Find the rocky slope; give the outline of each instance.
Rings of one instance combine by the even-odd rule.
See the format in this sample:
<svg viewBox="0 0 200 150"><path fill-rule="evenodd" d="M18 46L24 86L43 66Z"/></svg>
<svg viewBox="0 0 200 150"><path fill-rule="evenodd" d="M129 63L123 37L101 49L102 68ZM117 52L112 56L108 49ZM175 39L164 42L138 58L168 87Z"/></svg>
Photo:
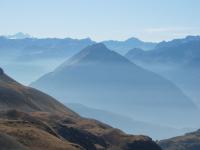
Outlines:
<svg viewBox="0 0 200 150"><path fill-rule="evenodd" d="M65 107L60 103L53 98L35 89L25 86L22 85L11 78L5 74L4 73L2 69L0 69L0 110L17 109L25 112L38 111L48 112L57 113L62 113L72 115L76 115L73 112Z"/></svg>
<svg viewBox="0 0 200 150"><path fill-rule="evenodd" d="M200 148L200 130L190 133L188 133L182 136L175 137L173 138L160 141L159 144L163 149L164 150L199 150Z"/></svg>
<svg viewBox="0 0 200 150"><path fill-rule="evenodd" d="M64 106L51 97L41 92L31 88L23 86L12 79L5 74L1 68L0 81L0 139L1 149L6 150L47 150L45 149L54 150L161 150L159 146L148 137L144 136L140 136L128 135L117 129L115 129L107 125L94 120L82 118L80 116Z"/></svg>

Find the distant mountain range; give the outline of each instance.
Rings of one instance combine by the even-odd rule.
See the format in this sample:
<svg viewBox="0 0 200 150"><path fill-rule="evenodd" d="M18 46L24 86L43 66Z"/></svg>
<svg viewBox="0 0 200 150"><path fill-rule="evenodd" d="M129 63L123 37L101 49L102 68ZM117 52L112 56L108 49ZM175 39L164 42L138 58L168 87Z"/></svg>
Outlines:
<svg viewBox="0 0 200 150"><path fill-rule="evenodd" d="M155 48L150 51L145 51L141 49L134 49L129 51L126 55L129 59L141 61L144 61L148 63L163 63L170 64L177 63L180 65L189 65L193 63L194 63L193 66L195 63L199 63L197 65L199 64L200 50L199 51L200 45L200 36L189 36L183 39L178 39L167 42L162 42L158 44L157 45ZM197 60L194 62L192 61Z"/></svg>
<svg viewBox="0 0 200 150"><path fill-rule="evenodd" d="M104 43L108 48L117 52L123 55L124 54L130 50L134 48L140 48L144 50L149 50L154 49L157 44L158 43L149 42L145 42L140 40L136 38L132 38L128 39L124 41L116 41L112 40L106 41L101 42Z"/></svg>
<svg viewBox="0 0 200 150"><path fill-rule="evenodd" d="M9 39L21 39L32 38L32 36L28 34L20 32L17 33L12 35L3 36Z"/></svg>
<svg viewBox="0 0 200 150"><path fill-rule="evenodd" d="M56 38L45 38L43 39L35 38L28 34L25 34L21 32L20 32L13 35L3 36L1 36L0 41L0 52L6 51L8 52L4 55L9 55L9 51L12 50L12 53L16 51L17 52L16 56L23 60L24 59L31 60L29 59L49 58L47 57L61 58L65 57L66 58L71 56L78 52L87 46L88 46L97 42L95 42L88 38L79 40L78 39L66 38L62 39ZM102 41L102 44L103 43L111 49L119 53L124 54L133 48L141 48L146 50L153 49L156 45L158 43L144 42L136 38L131 38L124 41L116 41L112 40L106 41Z"/></svg>
<svg viewBox="0 0 200 150"><path fill-rule="evenodd" d="M162 150L159 146L147 136L140 136L128 135L117 129L111 127L96 120L83 118L63 105L53 98L37 90L22 85L6 75L2 69L0 69L0 138L1 150L35 150L33 149L42 150L105 150L130 150L134 149L147 150Z"/></svg>
<svg viewBox="0 0 200 150"><path fill-rule="evenodd" d="M199 97L200 81L199 83L200 72L199 68L200 62L200 36L189 36L183 39L176 39L171 41L158 43L144 42L134 38L123 41L103 41L103 43L99 44L89 38L80 40L67 38L63 39L50 38L44 39L38 39L22 33L18 33L15 35L0 37L0 62L12 76L18 78L22 81L28 83L38 78L32 85L46 92L67 104L68 108L50 96L33 88L22 85L5 74L0 67L0 146L10 150L30 150L34 148L40 150L48 149L51 150L62 150L66 149L75 150L100 150L104 149L113 150L130 150L134 149L149 150L161 150L158 145L149 138L145 136L136 136L128 135L117 129L112 128L109 125L122 129L127 132L136 133L147 133L158 139L181 134L188 129L178 130L182 128L186 127L198 129L200 125L200 121L198 120L200 103ZM158 144L165 150L194 150L199 149L199 129L197 131L169 139L158 141ZM82 117L88 117L98 120L87 119ZM110 125L104 124L96 120L102 121ZM125 57L121 55L125 53Z"/></svg>
<svg viewBox="0 0 200 150"><path fill-rule="evenodd" d="M40 59L55 58L66 58L78 52L85 47L94 43L95 42L89 39L84 39L80 40L68 38L64 39L51 38L41 39L34 38L16 39L9 39L5 37L0 37L0 51L3 55L4 53L4 57L9 56L19 60L20 61L28 61L36 59L36 60Z"/></svg>
<svg viewBox="0 0 200 150"><path fill-rule="evenodd" d="M185 126L193 124L193 119L195 119L197 108L189 98L182 93L180 89L176 87L173 83L154 73L146 70L130 62L129 60L117 53L108 49L104 44L100 43L101 44L95 44L84 49L80 52L69 59L52 72L43 76L35 82L30 85L42 90L64 102L70 102L84 104L91 107L109 110L132 117L137 120L144 120L148 122L152 122L158 124L162 122L163 124L172 126L179 125L181 121ZM185 117L189 118L186 122ZM185 114L181 113L184 110Z"/></svg>
<svg viewBox="0 0 200 150"><path fill-rule="evenodd" d="M40 76L50 71L55 67L60 64L67 58L89 45L93 44L94 42L89 39L85 39L79 40L73 39L67 38L69 39L38 39L34 38L16 39L9 39L4 37L0 37L0 62L2 65L11 76L16 78L17 79L21 82L27 84L35 80ZM27 71L30 70L31 68L31 71Z"/></svg>
<svg viewBox="0 0 200 150"><path fill-rule="evenodd" d="M38 78L43 74L47 73L51 71L65 60L75 54L79 52L84 48L95 43L97 43L89 38L83 39L77 40L79 39L66 38L62 39L56 38L45 38L41 39L33 37L30 35L19 32L13 35L5 36L0 36L0 62L10 75L14 77L23 83L28 84ZM124 41L103 41L106 45L117 52L124 54L129 50L136 47L147 49L152 49L157 43L152 43L144 42L138 39L134 38L129 39ZM27 76L23 76L24 70ZM31 73L28 71L31 67Z"/></svg>
<svg viewBox="0 0 200 150"><path fill-rule="evenodd" d="M131 50L125 55L128 59L137 64L143 67L159 74L165 77L173 82L178 86L190 97L194 100L194 102L200 106L200 102L199 98L200 96L199 92L200 86L200 79L199 81L200 73L199 67L200 65L200 36L189 36L183 39L178 39L167 42L162 42L157 45L156 48L150 51L146 51L139 49L135 49Z"/></svg>

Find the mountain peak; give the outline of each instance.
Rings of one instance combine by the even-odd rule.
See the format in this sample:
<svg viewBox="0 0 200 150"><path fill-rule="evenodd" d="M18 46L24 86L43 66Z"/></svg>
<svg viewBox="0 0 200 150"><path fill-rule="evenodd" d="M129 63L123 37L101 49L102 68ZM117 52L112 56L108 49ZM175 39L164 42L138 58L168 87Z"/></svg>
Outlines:
<svg viewBox="0 0 200 150"><path fill-rule="evenodd" d="M134 41L141 42L138 38L132 37L128 39L127 38L126 42L130 42Z"/></svg>
<svg viewBox="0 0 200 150"><path fill-rule="evenodd" d="M103 51L107 50L105 51L110 50L102 43L97 43L95 44L94 44L90 46L89 45L86 49L85 47L85 50L92 51Z"/></svg>
<svg viewBox="0 0 200 150"><path fill-rule="evenodd" d="M110 65L129 64L134 64L129 61L129 60L117 53L109 49L102 43L97 43L83 49L83 50L78 53L59 66L56 70L58 71L65 70L65 67L69 66L86 65L101 65L105 66Z"/></svg>
<svg viewBox="0 0 200 150"><path fill-rule="evenodd" d="M189 40L191 41L192 40L200 40L200 36L192 36L190 35L188 36L184 39Z"/></svg>
<svg viewBox="0 0 200 150"><path fill-rule="evenodd" d="M112 51L106 47L103 43L98 43L87 47L67 61L67 62L71 64L75 62L90 63L99 63L103 64L108 63L129 63L131 62L124 57L117 53L113 51Z"/></svg>
<svg viewBox="0 0 200 150"><path fill-rule="evenodd" d="M97 43L95 44L94 44L85 48L76 55L73 57L71 58L77 58L75 59L79 58L83 59L86 58L86 57L91 59L91 58L95 57L96 59L103 56L104 54L106 57L107 53L112 52L102 43Z"/></svg>
<svg viewBox="0 0 200 150"><path fill-rule="evenodd" d="M31 35L27 34L28 33L19 32L18 33L11 35L6 36L6 38L11 39L20 39L31 38Z"/></svg>
<svg viewBox="0 0 200 150"><path fill-rule="evenodd" d="M187 35L189 36L184 37L186 38L174 39L170 41L165 41L161 42L158 44L157 44L156 48L159 49L157 48L172 47L176 47L183 44L191 42L199 42L200 40L200 36L196 35L198 36Z"/></svg>
<svg viewBox="0 0 200 150"><path fill-rule="evenodd" d="M82 39L82 41L93 42L95 42L89 37Z"/></svg>

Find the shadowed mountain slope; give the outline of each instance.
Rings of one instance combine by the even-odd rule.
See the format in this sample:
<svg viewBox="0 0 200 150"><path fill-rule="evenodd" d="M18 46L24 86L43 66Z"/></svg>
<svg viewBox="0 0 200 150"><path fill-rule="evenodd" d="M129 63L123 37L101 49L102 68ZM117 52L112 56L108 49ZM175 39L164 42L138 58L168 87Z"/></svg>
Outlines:
<svg viewBox="0 0 200 150"><path fill-rule="evenodd" d="M113 150L131 150L135 149L146 150L161 150L159 146L148 137L144 136L140 136L128 135L117 129L111 127L98 121L84 118L81 117L51 97L41 92L31 88L23 86L12 79L5 74L1 68L0 71L1 72L0 79L0 143L3 142L1 149L39 150ZM12 145L8 145L9 142Z"/></svg>
<svg viewBox="0 0 200 150"><path fill-rule="evenodd" d="M185 115L182 114L181 110L183 110L189 113L193 111L197 110L192 101L186 96L173 83L154 73L146 70L130 62L129 60L115 52L110 50L103 44L95 44L84 49L80 52L72 57L52 72L43 76L31 85L50 94L64 102L68 102L84 104L91 107L98 108L115 112L134 117L134 119L156 122L160 122L168 124L178 125L184 122ZM173 118L180 118L177 120Z"/></svg>
<svg viewBox="0 0 200 150"><path fill-rule="evenodd" d="M21 143L16 141L16 139L6 134L4 134L0 133L0 140L1 150L27 150Z"/></svg>
<svg viewBox="0 0 200 150"><path fill-rule="evenodd" d="M200 130L198 130L198 131L190 133L188 133L182 136L175 137L173 138L160 141L159 144L163 149L164 150L196 150L200 149Z"/></svg>
<svg viewBox="0 0 200 150"><path fill-rule="evenodd" d="M53 98L35 89L25 86L24 86L12 79L4 73L2 69L0 69L0 109L3 110L14 109L18 109L25 112L38 111L48 112L55 113L62 113L74 116L78 116L78 115L65 107L60 103Z"/></svg>
<svg viewBox="0 0 200 150"><path fill-rule="evenodd" d="M199 79L200 73L199 67L200 63L200 36L188 36L185 38L181 39L177 39L167 42L162 42L157 45L156 48L150 51L137 50L135 49L131 50L125 55L128 59L137 64L147 69L157 73L161 75L175 83L176 85L180 87L182 91L186 94L200 107L200 103L199 99L200 95L199 93L200 85Z"/></svg>

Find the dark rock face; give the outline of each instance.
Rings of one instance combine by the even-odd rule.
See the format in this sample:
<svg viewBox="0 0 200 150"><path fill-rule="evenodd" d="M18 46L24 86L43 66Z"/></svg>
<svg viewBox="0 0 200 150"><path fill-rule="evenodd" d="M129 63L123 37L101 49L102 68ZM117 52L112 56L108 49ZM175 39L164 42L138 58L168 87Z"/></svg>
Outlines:
<svg viewBox="0 0 200 150"><path fill-rule="evenodd" d="M22 144L18 142L12 137L6 134L4 134L0 133L0 149L3 150L27 150Z"/></svg>
<svg viewBox="0 0 200 150"><path fill-rule="evenodd" d="M107 148L107 144L105 140L92 134L88 132L84 131L81 130L76 128L70 127L59 125L54 129L57 130L58 134L67 140L73 143L77 143L78 144L84 148L88 150L96 150L98 149L94 146L97 145L101 145L103 147Z"/></svg>
<svg viewBox="0 0 200 150"><path fill-rule="evenodd" d="M0 68L0 74L1 76L4 72L2 68Z"/></svg>
<svg viewBox="0 0 200 150"><path fill-rule="evenodd" d="M152 142L148 141L148 142L141 141L137 141L135 142L129 143L127 144L127 148L125 149L130 150L159 150L157 149L161 150L161 148L156 144Z"/></svg>

